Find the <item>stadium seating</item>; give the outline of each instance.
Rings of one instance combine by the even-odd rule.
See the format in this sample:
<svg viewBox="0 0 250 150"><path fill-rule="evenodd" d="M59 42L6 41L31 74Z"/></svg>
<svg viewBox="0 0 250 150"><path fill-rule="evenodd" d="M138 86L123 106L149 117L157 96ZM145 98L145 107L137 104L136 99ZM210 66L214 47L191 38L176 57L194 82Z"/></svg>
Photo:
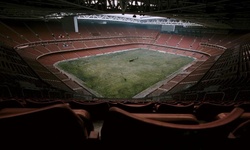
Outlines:
<svg viewBox="0 0 250 150"><path fill-rule="evenodd" d="M249 124L250 114L249 100L250 50L249 41L250 33L242 33L218 34L214 31L193 36L162 32L160 30L132 27L119 26L106 24L85 24L79 26L79 32L65 32L59 21L22 21L18 22L5 19L0 21L0 70L0 122L1 146L5 146L9 149L49 149L53 148L60 149L84 149L89 148L94 150L100 141L110 149L121 149L113 145L116 141L121 147L130 148L134 144L143 148L163 146L167 149L194 149L205 149L209 150L216 149L215 144L227 145L225 149L233 148L238 149L245 145L241 140L249 137ZM144 48L194 58L194 62L187 67L183 69L181 73L173 76L167 80L152 92L146 95L143 103L110 102L104 99L96 97L88 90L55 67L55 63L69 59L105 54L138 48ZM101 129L101 141L97 140L99 133L92 132L95 128L93 124L95 120L105 121ZM64 100L66 93L77 99ZM189 100L185 105L183 100ZM171 102L165 98L170 97Z"/></svg>

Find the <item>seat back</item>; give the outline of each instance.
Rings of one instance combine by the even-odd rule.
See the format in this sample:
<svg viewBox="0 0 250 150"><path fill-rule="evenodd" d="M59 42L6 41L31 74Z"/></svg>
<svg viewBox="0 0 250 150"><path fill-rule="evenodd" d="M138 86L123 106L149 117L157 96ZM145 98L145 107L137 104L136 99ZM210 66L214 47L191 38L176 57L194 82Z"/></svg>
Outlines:
<svg viewBox="0 0 250 150"><path fill-rule="evenodd" d="M69 102L71 108L76 109L83 109L89 112L90 114L92 119L95 120L103 119L104 117L107 113L109 109L109 105L108 102L81 102L73 100Z"/></svg>
<svg viewBox="0 0 250 150"><path fill-rule="evenodd" d="M242 103L238 105L237 106L243 109L247 112L250 112L250 103Z"/></svg>
<svg viewBox="0 0 250 150"><path fill-rule="evenodd" d="M67 105L63 104L57 104L41 108L31 109L31 111L12 113L8 114L8 108L0 110L0 123L1 143L1 147L6 146L7 149L12 149L16 148L21 149L54 149L52 148L61 149L77 149L80 147L82 147L88 136L85 127L84 123Z"/></svg>
<svg viewBox="0 0 250 150"><path fill-rule="evenodd" d="M246 120L248 121L245 121L239 124L236 128L231 131L228 137L230 139L231 139L229 144L231 149L246 149L244 148L249 147L250 131L250 120Z"/></svg>
<svg viewBox="0 0 250 150"><path fill-rule="evenodd" d="M9 99L11 100L6 100L0 101L0 109L9 107L10 108L23 108L24 106L22 103L17 100L13 100Z"/></svg>
<svg viewBox="0 0 250 150"><path fill-rule="evenodd" d="M210 102L206 103L205 102L203 103L202 103L198 106L196 108L194 112L195 116L196 114L197 119L206 121L210 121L215 120L216 116L220 113L225 112L229 112L233 110L235 106L233 105L228 105L220 104L208 103Z"/></svg>
<svg viewBox="0 0 250 150"><path fill-rule="evenodd" d="M157 105L156 110L157 113L178 113L185 114L183 113L193 114L194 112L194 103L186 104L187 105L175 104L171 104L161 103Z"/></svg>
<svg viewBox="0 0 250 150"><path fill-rule="evenodd" d="M57 100L43 101L36 101L29 99L27 99L25 100L26 104L25 106L31 108L39 108L51 105L57 104L61 104L65 103L61 100Z"/></svg>
<svg viewBox="0 0 250 150"><path fill-rule="evenodd" d="M250 120L246 120L248 121L243 122L236 127L230 134L230 138L241 139L249 139L250 137Z"/></svg>
<svg viewBox="0 0 250 150"><path fill-rule="evenodd" d="M127 111L133 113L152 113L154 110L155 103L153 102L148 102L150 103L146 103L140 104L141 103L135 104L129 104L117 103L115 106Z"/></svg>
<svg viewBox="0 0 250 150"><path fill-rule="evenodd" d="M244 110L240 108L235 108L229 115L222 119L207 123L195 125L188 125L172 123L159 121L151 119L139 117L117 107L111 107L108 114L103 123L101 131L101 138L102 142L108 145L112 145L112 143L116 143L125 146L124 142L131 145L135 145L139 146L144 145L145 147L154 145L163 146L179 146L183 148L192 148L198 143L202 146L207 146L208 141L212 143L226 139L228 134L231 130L231 126L240 116ZM186 147L185 143L186 144L190 144L191 147ZM178 141L179 145L175 145L176 141Z"/></svg>

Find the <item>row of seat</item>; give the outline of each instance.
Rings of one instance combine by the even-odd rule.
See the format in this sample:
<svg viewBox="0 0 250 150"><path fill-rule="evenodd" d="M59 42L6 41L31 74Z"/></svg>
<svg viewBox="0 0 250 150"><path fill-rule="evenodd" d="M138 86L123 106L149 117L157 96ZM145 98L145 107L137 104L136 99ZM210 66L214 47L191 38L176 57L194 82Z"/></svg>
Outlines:
<svg viewBox="0 0 250 150"><path fill-rule="evenodd" d="M186 103L177 103L155 102L134 103L122 102L98 101L89 102L87 101L68 100L68 101L57 99L59 100L37 101L29 99L26 99L22 101L12 99L14 100L4 100L0 101L0 108L11 107L15 107L38 108L55 104L60 104L65 103L69 104L71 108L76 109L85 109L91 114L92 118L99 119L103 119L104 116L108 111L110 107L115 106L132 113L157 113L155 114L163 113L186 114L192 114L196 116L198 120L210 121L214 119L218 113L222 112L227 112L231 111L235 106L240 107L245 110L250 112L250 103L239 103L241 104L236 103L222 104L206 102L196 103L192 102Z"/></svg>
<svg viewBox="0 0 250 150"><path fill-rule="evenodd" d="M171 149L171 148L178 149L216 149L218 145L227 149L231 147L241 148L245 144L243 139L232 138L236 131L234 131L240 123L238 122L242 114L244 114L244 109L236 107L225 117L220 119L209 122L196 124L183 124L161 121L137 115L137 114L128 112L117 107L111 107L108 114L104 120L101 132L101 139L105 144L112 145L112 143L116 143L125 147L130 148L131 145L141 146L141 148L145 148L149 147ZM243 124L247 124L247 131L249 134L249 120ZM244 135L248 135L245 132Z"/></svg>
<svg viewBox="0 0 250 150"><path fill-rule="evenodd" d="M103 122L100 132L94 130L91 115L87 110L73 108L66 102L61 104L53 104L37 108L14 108L8 107L0 109L0 120L1 146L5 146L11 149L17 148L34 149L47 149L51 148L64 149L87 149L114 148L114 144L122 145L128 149L132 145L141 146L143 149L149 146L160 147L175 147L175 149L199 149L216 148L215 145L243 146L244 138L249 138L249 122L250 118L247 111L239 107L235 107L230 111L217 114L217 119L205 122L201 122L191 114L160 113L149 113L131 112L115 106L111 106L106 114L104 115ZM177 140L179 144L176 145Z"/></svg>

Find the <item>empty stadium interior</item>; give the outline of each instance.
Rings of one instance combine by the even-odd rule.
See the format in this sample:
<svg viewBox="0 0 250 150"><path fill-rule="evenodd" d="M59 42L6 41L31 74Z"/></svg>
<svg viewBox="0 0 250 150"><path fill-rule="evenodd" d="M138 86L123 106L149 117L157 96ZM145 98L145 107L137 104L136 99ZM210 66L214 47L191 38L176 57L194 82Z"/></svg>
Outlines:
<svg viewBox="0 0 250 150"><path fill-rule="evenodd" d="M225 149L242 149L250 146L246 141L250 136L250 17L249 13L250 2L246 0L239 2L231 0L210 1L206 0L171 0L135 1L122 0L76 1L68 0L52 1L48 0L42 1L38 0L32 1L10 0L0 2L0 104L0 132L2 136L2 145L11 148L19 148L34 149L31 143L38 145L37 149L55 148L60 149L129 149L134 145L143 148L157 148L205 150L215 149L219 147ZM177 71L172 73L162 80L140 92L130 97L106 97L85 86L84 82L70 75L56 66L60 62L132 50L153 51L188 57L194 60ZM140 59L140 55L127 59L131 62ZM154 76L154 71L147 71L149 75ZM25 145L19 143L31 142ZM120 147L114 146L116 142Z"/></svg>

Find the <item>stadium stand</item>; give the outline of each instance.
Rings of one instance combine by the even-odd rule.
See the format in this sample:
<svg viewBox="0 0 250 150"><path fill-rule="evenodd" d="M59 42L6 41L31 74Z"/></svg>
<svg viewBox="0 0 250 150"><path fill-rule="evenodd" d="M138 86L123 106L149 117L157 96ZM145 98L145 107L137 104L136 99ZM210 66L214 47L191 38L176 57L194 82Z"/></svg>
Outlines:
<svg viewBox="0 0 250 150"><path fill-rule="evenodd" d="M171 1L165 2L158 8L150 8L159 4L148 5L149 1L142 3L146 10L153 10L157 12L174 11L173 16L185 17L182 11L189 10L186 15L199 9L198 15L207 14L196 18L207 18L204 23L204 27L194 26L183 26L175 25L175 31L163 31L162 26L138 25L134 23L130 24L91 20L78 21L79 32L66 30L61 19L51 19L44 18L45 14L35 19L24 19L20 16L30 14L29 9L22 12L12 19L11 13L20 11L24 8L31 9L32 5L46 6L53 1L25 1L26 6L14 11L9 9L11 2L0 2L0 71L0 121L1 147L8 149L123 149L138 147L142 149L150 148L207 150L216 149L243 149L244 146L248 147L250 111L249 95L250 81L250 44L249 21L239 23L239 21L250 20L247 16L249 7L244 1L237 4L229 0L233 4L227 5L224 1L212 2L186 0L180 0L178 4L169 6ZM193 62L182 68L180 72L171 74L168 78L150 90L143 91L131 98L116 98L102 97L96 92L82 84L82 82L56 67L57 63L67 60L137 49L139 48L193 58ZM49 6L52 8L58 6L63 8L67 5L83 8L88 8L72 1L65 0ZM90 9L103 8L106 4L99 5L102 1L83 1ZM123 8L132 9L134 1L130 1L128 7ZM209 21L216 18L214 14L219 17L209 26ZM224 4L219 7L224 8L222 12L218 11L220 2ZM20 5L21 1L13 1L16 5ZM124 4L120 4L116 7L122 9ZM238 12L243 7L248 10ZM222 23L227 25L215 28ZM30 10L36 12L43 8ZM146 18L143 14L139 14L142 18ZM187 7L182 10L177 7ZM227 13L232 10L235 14ZM64 10L73 10L71 7ZM63 14L58 12L56 16ZM205 10L200 10L200 6ZM208 18L211 13L212 18Z"/></svg>

